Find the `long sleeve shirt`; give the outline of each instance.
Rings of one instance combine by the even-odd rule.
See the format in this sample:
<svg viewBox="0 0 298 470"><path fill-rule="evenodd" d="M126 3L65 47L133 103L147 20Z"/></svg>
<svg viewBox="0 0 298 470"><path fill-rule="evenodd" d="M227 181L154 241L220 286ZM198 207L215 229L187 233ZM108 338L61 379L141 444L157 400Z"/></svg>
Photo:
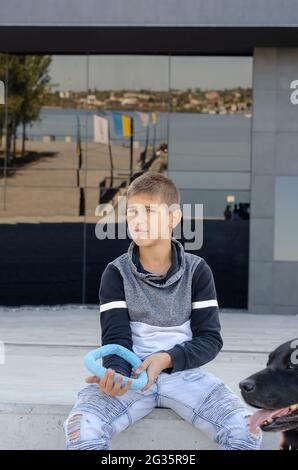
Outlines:
<svg viewBox="0 0 298 470"><path fill-rule="evenodd" d="M149 355L156 352L167 352L171 357L173 366L163 371L170 373L201 366L213 360L224 345L220 332L219 309L214 279L211 269L204 259L196 255L185 252L181 243L172 236L171 244L172 264L167 273L161 275L148 272L141 265L139 257L139 247L132 241L127 252L108 264L102 275L99 291L100 317L102 336L102 344L119 344L131 350L142 360ZM103 358L103 366L127 376L131 374L131 365L123 359L115 355L110 355Z"/></svg>

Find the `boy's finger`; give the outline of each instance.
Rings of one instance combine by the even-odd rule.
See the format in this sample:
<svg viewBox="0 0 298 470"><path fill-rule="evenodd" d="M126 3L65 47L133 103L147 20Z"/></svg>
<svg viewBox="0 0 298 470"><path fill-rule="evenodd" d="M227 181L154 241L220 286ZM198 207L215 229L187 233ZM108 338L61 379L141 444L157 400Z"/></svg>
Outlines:
<svg viewBox="0 0 298 470"><path fill-rule="evenodd" d="M141 390L142 392L145 391L150 388L153 383L154 382L149 380L145 387L144 386Z"/></svg>
<svg viewBox="0 0 298 470"><path fill-rule="evenodd" d="M97 383L101 380L96 376L89 376L85 378L85 382L90 383Z"/></svg>
<svg viewBox="0 0 298 470"><path fill-rule="evenodd" d="M155 376L152 372L148 371L148 381L144 388L140 391L144 391L148 389L149 389L154 382L156 377Z"/></svg>
<svg viewBox="0 0 298 470"><path fill-rule="evenodd" d="M135 371L136 374L138 374L144 370L148 368L146 367L148 367L150 363L149 361L145 360Z"/></svg>
<svg viewBox="0 0 298 470"><path fill-rule="evenodd" d="M147 383L141 390L141 391L145 391L150 388L154 381L155 380L149 379Z"/></svg>
<svg viewBox="0 0 298 470"><path fill-rule="evenodd" d="M109 371L111 371L111 369L107 369L107 370L103 376L100 383L102 387L106 387L106 384L109 377Z"/></svg>
<svg viewBox="0 0 298 470"><path fill-rule="evenodd" d="M123 380L123 376L119 374L119 375L116 382L115 383L113 387L113 392L117 393L121 388L122 380Z"/></svg>
<svg viewBox="0 0 298 470"><path fill-rule="evenodd" d="M110 392L114 385L114 377L115 373L112 369L110 373L109 371L108 377L106 383L106 389Z"/></svg>
<svg viewBox="0 0 298 470"><path fill-rule="evenodd" d="M120 389L118 395L122 396L122 395L128 391L130 384L131 386L132 380L130 379L126 382L125 386Z"/></svg>

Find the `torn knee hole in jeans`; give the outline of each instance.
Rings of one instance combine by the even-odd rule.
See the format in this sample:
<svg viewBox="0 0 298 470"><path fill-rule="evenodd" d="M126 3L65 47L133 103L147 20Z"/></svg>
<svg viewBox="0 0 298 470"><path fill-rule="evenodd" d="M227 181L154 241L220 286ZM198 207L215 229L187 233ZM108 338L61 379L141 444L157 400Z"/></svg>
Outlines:
<svg viewBox="0 0 298 470"><path fill-rule="evenodd" d="M250 418L253 416L251 415L246 415L245 417L247 424L247 428L250 434L255 437L257 438L258 437L261 435L261 431L260 427L257 431L251 431L250 428Z"/></svg>
<svg viewBox="0 0 298 470"><path fill-rule="evenodd" d="M70 417L67 422L67 433L70 441L76 440L80 435L80 430L81 420L83 415L80 413L81 414L76 414Z"/></svg>

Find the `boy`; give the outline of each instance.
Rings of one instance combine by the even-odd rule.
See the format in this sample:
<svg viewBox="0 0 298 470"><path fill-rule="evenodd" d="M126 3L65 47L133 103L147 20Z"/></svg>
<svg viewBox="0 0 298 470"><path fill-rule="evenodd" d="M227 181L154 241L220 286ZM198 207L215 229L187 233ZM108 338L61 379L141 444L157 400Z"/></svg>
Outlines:
<svg viewBox="0 0 298 470"><path fill-rule="evenodd" d="M108 264L102 275L99 292L102 345L116 343L134 351L143 362L137 370L133 370L131 365L117 355L110 355L103 358L103 366L108 369L102 379L92 376L85 380L90 384L79 392L78 399L64 423L67 449L110 450L110 441L113 434L120 432L149 413L155 407L168 407L205 433L218 444L220 449L259 449L262 437L262 432L252 433L249 429L250 412L244 403L218 378L202 367L216 356L222 348L217 297L212 271L204 258L185 252L181 243L172 236L172 231L181 220L180 197L179 191L171 179L157 172L149 171L134 179L129 186L127 194L127 221L132 240L127 252ZM146 370L149 381L143 389L135 391L128 389L131 379L121 388L122 376L137 377L141 370ZM122 374L115 383L113 378L115 372Z"/></svg>

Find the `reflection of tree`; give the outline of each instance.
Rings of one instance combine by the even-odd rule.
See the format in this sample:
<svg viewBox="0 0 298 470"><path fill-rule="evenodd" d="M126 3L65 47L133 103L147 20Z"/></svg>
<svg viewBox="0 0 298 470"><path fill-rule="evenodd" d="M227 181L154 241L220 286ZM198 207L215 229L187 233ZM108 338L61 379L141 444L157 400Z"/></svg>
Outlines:
<svg viewBox="0 0 298 470"><path fill-rule="evenodd" d="M4 107L1 108L0 117L0 140L5 132L5 106L7 107L7 124L6 147L6 163L9 164L11 155L15 158L16 154L16 148L17 126L22 125L22 156L25 152L26 126L31 124L35 121L39 120L39 116L42 104L42 98L46 91L50 80L48 72L52 59L49 55L38 56L29 55L12 56L4 54L0 54L0 80L6 82L8 100Z"/></svg>

